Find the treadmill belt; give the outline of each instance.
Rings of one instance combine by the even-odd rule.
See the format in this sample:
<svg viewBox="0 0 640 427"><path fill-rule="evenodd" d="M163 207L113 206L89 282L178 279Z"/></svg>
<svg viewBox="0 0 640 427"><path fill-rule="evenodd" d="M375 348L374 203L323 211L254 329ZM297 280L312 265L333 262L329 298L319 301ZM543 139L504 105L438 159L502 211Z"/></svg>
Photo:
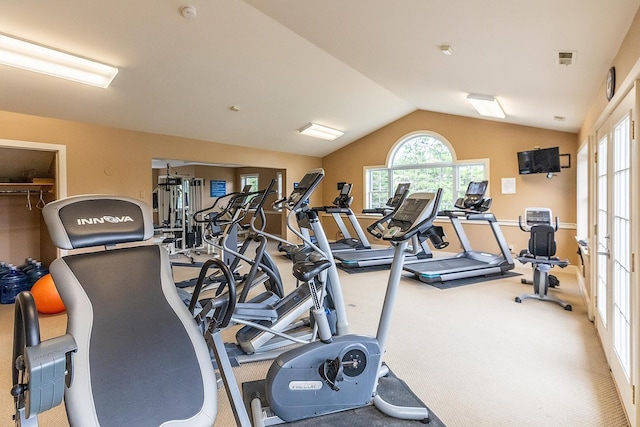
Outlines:
<svg viewBox="0 0 640 427"><path fill-rule="evenodd" d="M395 249L391 247L388 248L378 249L363 250L334 254L334 258L339 261L350 262L367 260L374 259L380 259L393 258Z"/></svg>
<svg viewBox="0 0 640 427"><path fill-rule="evenodd" d="M425 261L407 264L405 265L404 270L417 274L445 274L453 272L468 270L488 266L487 263L469 258L461 257L463 258L455 258L433 259Z"/></svg>

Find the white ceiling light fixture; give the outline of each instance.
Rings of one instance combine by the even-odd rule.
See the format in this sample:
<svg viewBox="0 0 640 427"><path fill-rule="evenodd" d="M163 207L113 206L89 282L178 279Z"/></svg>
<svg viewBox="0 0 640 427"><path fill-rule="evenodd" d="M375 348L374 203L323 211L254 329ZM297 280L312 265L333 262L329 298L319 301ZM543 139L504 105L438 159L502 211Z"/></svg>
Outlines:
<svg viewBox="0 0 640 427"><path fill-rule="evenodd" d="M326 140L332 141L345 134L344 132L321 125L313 123L309 123L309 124L298 130L301 134L318 138Z"/></svg>
<svg viewBox="0 0 640 427"><path fill-rule="evenodd" d="M0 34L0 64L6 65L94 86L104 88L108 87L118 72L117 68L72 55Z"/></svg>
<svg viewBox="0 0 640 427"><path fill-rule="evenodd" d="M502 108L494 96L473 94L468 94L467 99L477 111L480 115L488 117L499 118L504 119L506 115Z"/></svg>

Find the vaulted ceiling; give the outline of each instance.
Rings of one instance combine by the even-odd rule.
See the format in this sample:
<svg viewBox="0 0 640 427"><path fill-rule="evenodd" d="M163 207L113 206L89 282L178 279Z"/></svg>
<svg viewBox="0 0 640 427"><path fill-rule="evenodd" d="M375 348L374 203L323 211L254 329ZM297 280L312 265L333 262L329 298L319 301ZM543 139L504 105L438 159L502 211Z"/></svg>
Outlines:
<svg viewBox="0 0 640 427"><path fill-rule="evenodd" d="M106 1L48 0L44 2L0 0L0 32L119 67L119 72L109 88L100 89L0 65L0 109L10 111L203 140L317 156L323 156L418 109L475 117L479 117L465 99L469 92L496 96L506 112L505 122L577 133L639 6L640 0L543 0L531 1L495 0L321 0L166 0ZM297 130L312 121L345 131L345 135L330 143L299 134ZM557 65L557 52L573 52L574 65ZM196 16L188 19L180 11L185 6L193 6ZM443 55L440 45L451 45L452 55Z"/></svg>

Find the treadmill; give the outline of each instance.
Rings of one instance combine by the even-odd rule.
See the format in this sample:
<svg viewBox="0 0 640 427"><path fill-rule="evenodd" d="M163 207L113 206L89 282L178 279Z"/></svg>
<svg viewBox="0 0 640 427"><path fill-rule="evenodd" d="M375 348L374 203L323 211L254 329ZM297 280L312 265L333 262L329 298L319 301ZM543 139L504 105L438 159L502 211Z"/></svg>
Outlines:
<svg viewBox="0 0 640 427"><path fill-rule="evenodd" d="M426 283L433 283L472 277L502 274L514 268L514 262L505 239L494 215L487 212L491 204L491 199L484 196L489 181L470 182L464 198L457 199L454 210L441 211L439 215L448 217L461 244L463 251L453 256L445 258L437 258L405 264L404 270L413 273L416 279ZM500 250L500 254L494 254L473 250L462 226L461 217L471 222L488 222Z"/></svg>
<svg viewBox="0 0 640 427"><path fill-rule="evenodd" d="M355 269L373 266L390 266L393 260L395 250L393 246L382 248L361 249L356 251L340 252L334 253L334 259L338 262L342 268ZM385 207L368 209L364 209L362 213L371 214L378 214L383 217L367 227L367 231L376 236L383 229L381 225L388 221L393 215L397 209L408 196L410 183L400 183L397 187L393 197L388 200ZM411 241L411 250L406 253L405 261L409 261L430 258L432 255L427 243L416 234Z"/></svg>
<svg viewBox="0 0 640 427"><path fill-rule="evenodd" d="M343 251L349 251L367 249L371 249L371 246L354 213L350 206L354 199L350 195L352 187L352 183L339 183L338 188L340 192L338 196L334 200L332 206L327 206L313 207L313 209L319 212L325 212L331 215L336 223L343 238L334 242L330 243L331 252L335 253ZM342 217L344 214L358 237L352 237Z"/></svg>

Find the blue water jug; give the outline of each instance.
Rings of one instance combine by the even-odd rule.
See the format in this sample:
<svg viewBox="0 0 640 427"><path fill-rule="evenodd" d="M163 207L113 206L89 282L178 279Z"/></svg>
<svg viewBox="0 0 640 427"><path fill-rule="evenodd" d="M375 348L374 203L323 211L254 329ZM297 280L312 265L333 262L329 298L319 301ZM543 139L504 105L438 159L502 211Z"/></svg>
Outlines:
<svg viewBox="0 0 640 427"><path fill-rule="evenodd" d="M0 278L0 303L5 304L13 304L17 295L21 292L28 289L28 280L26 274L19 270L14 266L12 266L10 271Z"/></svg>
<svg viewBox="0 0 640 427"><path fill-rule="evenodd" d="M28 265L22 267L18 267L19 270L28 275L28 272L36 267L36 264L38 261L34 259L30 259Z"/></svg>
<svg viewBox="0 0 640 427"><path fill-rule="evenodd" d="M17 267L19 271L20 270L23 271L28 268L32 267L33 263L33 258L30 257L25 259L25 263Z"/></svg>
<svg viewBox="0 0 640 427"><path fill-rule="evenodd" d="M49 273L48 269L43 266L41 262L37 261L34 267L26 271L26 275L28 280L28 288L30 289L40 278Z"/></svg>
<svg viewBox="0 0 640 427"><path fill-rule="evenodd" d="M11 269L6 265L7 264L3 261L1 262L0 263L0 278Z"/></svg>

